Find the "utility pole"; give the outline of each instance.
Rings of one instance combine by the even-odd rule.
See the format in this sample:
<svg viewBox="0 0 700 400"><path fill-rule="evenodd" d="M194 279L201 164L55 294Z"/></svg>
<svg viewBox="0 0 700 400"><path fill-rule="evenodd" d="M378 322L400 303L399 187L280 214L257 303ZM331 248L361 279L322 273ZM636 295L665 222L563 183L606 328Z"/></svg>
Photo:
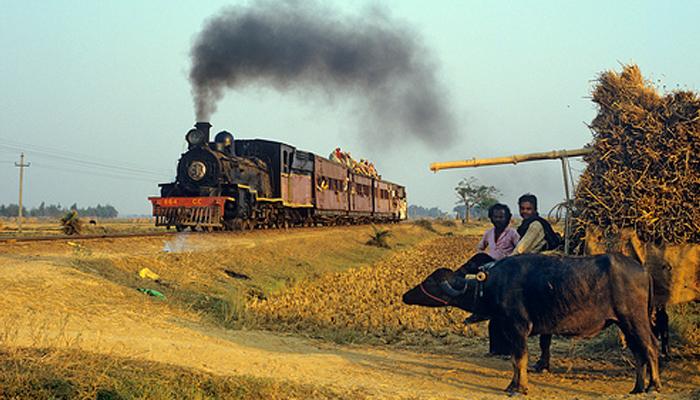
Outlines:
<svg viewBox="0 0 700 400"><path fill-rule="evenodd" d="M18 232L21 233L22 231L22 213L23 209L22 200L23 184L23 180L24 168L30 166L30 163L24 163L24 154L21 152L20 161L21 162L13 164L17 167L19 167L19 199L18 222Z"/></svg>

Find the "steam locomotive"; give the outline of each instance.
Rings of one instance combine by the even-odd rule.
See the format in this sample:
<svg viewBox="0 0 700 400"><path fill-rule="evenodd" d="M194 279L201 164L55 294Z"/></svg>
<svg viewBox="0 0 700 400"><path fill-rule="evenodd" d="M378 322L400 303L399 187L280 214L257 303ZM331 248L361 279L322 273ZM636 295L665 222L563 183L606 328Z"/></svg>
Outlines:
<svg viewBox="0 0 700 400"><path fill-rule="evenodd" d="M189 228L193 230L242 230L260 228L349 224L376 222L397 222L406 218L406 192L403 186L354 172L345 165L283 143L260 139L234 140L233 134L222 130L210 141L211 123L198 121L185 137L189 148L178 161L176 182L159 184L161 196L148 198L152 204L156 226L174 227L179 231Z"/></svg>

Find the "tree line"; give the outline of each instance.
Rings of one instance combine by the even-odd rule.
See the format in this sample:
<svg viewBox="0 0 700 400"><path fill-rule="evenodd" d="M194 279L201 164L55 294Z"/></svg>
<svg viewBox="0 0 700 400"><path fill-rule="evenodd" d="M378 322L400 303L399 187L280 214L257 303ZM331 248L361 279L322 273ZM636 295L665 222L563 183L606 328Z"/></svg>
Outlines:
<svg viewBox="0 0 700 400"><path fill-rule="evenodd" d="M417 205L410 205L408 208L408 217L413 219L420 218L444 218L448 216L448 214L437 207L428 208Z"/></svg>
<svg viewBox="0 0 700 400"><path fill-rule="evenodd" d="M457 199L456 206L452 209L456 216L468 222L471 217L478 218L485 218L490 207L498 202L497 196L501 193L495 186L481 185L475 177L469 177L461 180L454 189ZM417 205L410 205L408 208L408 217L413 219L420 218L447 218L451 215L437 207L428 208Z"/></svg>
<svg viewBox="0 0 700 400"><path fill-rule="evenodd" d="M114 218L118 216L118 211L112 206L107 204L105 205L90 206L83 208L78 207L77 202L67 208L64 207L59 204L53 205L46 205L43 201L39 206L29 209L23 206L23 216L34 217L63 217L68 211L75 210L82 216L87 216L101 218ZM3 205L0 205L0 217L16 217L20 207L16 204Z"/></svg>

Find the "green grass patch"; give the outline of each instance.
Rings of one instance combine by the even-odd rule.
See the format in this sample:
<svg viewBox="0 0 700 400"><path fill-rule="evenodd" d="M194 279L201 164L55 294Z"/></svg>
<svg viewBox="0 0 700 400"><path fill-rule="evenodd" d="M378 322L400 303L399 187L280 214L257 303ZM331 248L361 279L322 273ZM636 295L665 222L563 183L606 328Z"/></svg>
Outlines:
<svg viewBox="0 0 700 400"><path fill-rule="evenodd" d="M361 392L348 392L342 393L330 388L296 384L281 380L265 379L247 376L218 376L167 364L94 354L77 350L9 348L0 347L0 399L109 399L113 400L146 399L156 400L175 399L320 399L343 398L354 399L366 397Z"/></svg>
<svg viewBox="0 0 700 400"><path fill-rule="evenodd" d="M422 228L430 232L432 232L437 233L431 221L426 219L419 219L412 222L414 225Z"/></svg>
<svg viewBox="0 0 700 400"><path fill-rule="evenodd" d="M169 304L182 309L194 311L203 315L213 324L230 329L240 328L246 320L245 304L247 297L240 289L229 285L224 285L215 291L207 292L175 287L169 284L163 284L153 281L139 278L138 275L117 268L111 260L103 258L96 258L92 259L74 259L71 264L77 269L87 273L91 273L118 285L133 289L143 288L157 290L165 295Z"/></svg>
<svg viewBox="0 0 700 400"><path fill-rule="evenodd" d="M111 257L98 256L83 245L66 259L57 261L81 271L133 290L139 296L146 296L135 291L139 288L152 289L164 294L168 305L181 309L198 313L211 323L228 329L251 328L261 327L254 315L247 310L246 305L252 298L264 299L293 286L299 282L313 280L329 272L337 272L373 263L398 251L402 251L424 240L436 236L431 233L415 229L408 225L392 225L392 237L382 238L391 245L392 249L374 247L365 245L362 237L387 226L375 226L357 227L357 233L339 232L330 228L327 235L310 235L306 232L289 232L289 239L268 242L263 232L252 235L251 240L257 245L249 248L222 245L205 251L192 251L133 256ZM154 281L140 278L137 271L146 266L162 276L163 281ZM269 233L279 237L279 231ZM235 278L236 274L245 278Z"/></svg>

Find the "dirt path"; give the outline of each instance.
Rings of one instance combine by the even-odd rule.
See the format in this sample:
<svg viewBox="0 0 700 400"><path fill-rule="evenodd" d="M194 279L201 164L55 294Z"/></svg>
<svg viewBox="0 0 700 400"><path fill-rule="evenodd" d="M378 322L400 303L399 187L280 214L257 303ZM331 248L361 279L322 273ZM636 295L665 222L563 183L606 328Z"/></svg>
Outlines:
<svg viewBox="0 0 700 400"><path fill-rule="evenodd" d="M164 302L159 302L126 288L73 269L55 265L44 260L21 259L0 256L0 310L0 339L7 345L42 347L75 347L92 352L150 360L194 368L220 375L241 374L287 380L300 383L330 386L342 392L354 391L372 398L410 398L433 399L472 398L502 398L511 373L509 361L480 357L486 348L475 349L472 356L465 358L359 346L342 346L261 331L229 331L201 324L198 315L172 309ZM633 385L631 369L585 361L567 373L562 366L557 373L531 376L532 398L584 399L603 396L624 397ZM698 384L697 362L688 364L691 379L684 379L682 370L664 375L667 389L663 397L688 398L689 394Z"/></svg>

